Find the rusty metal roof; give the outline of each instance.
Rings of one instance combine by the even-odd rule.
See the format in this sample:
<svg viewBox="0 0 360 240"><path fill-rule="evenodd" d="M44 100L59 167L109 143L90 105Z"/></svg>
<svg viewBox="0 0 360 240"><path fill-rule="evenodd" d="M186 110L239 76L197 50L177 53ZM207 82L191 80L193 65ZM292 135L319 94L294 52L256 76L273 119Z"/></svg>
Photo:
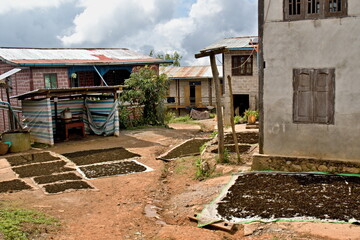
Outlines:
<svg viewBox="0 0 360 240"><path fill-rule="evenodd" d="M168 67L160 67L160 73L164 73L165 74L171 79L186 79L205 78L213 78L212 73L211 66L190 66L178 67L170 66ZM219 76L221 79L223 75L222 66L217 66L219 74Z"/></svg>
<svg viewBox="0 0 360 240"><path fill-rule="evenodd" d="M258 37L256 36L251 36L247 37L238 37L226 38L212 44L203 49L202 50L202 51L207 50L216 49L224 47L227 49L232 50L238 50L250 48L254 48L254 44L257 44L258 42Z"/></svg>
<svg viewBox="0 0 360 240"><path fill-rule="evenodd" d="M121 90L127 86L123 85L116 85L114 86L96 86L80 87L66 88L44 89L38 89L14 96L10 97L13 99L14 98L21 100L28 98L39 96L46 97L60 97L64 96L83 95L87 95L105 93L114 93L119 91L123 91Z"/></svg>
<svg viewBox="0 0 360 240"><path fill-rule="evenodd" d="M36 65L85 65L94 64L99 65L104 64L108 65L109 64L126 64L169 63L169 62L162 59L158 59L124 48L106 48L94 49L72 48L0 48L0 60L17 65L23 66Z"/></svg>

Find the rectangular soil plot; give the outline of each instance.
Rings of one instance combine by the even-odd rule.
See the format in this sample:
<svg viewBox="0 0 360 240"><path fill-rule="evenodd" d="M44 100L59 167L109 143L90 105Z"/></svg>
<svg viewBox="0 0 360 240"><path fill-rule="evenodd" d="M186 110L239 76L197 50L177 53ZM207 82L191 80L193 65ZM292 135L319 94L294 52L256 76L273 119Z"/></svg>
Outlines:
<svg viewBox="0 0 360 240"><path fill-rule="evenodd" d="M65 161L56 161L56 162L37 164L29 165L18 167L13 167L12 170L19 175L20 178L50 175L54 173L59 173L63 172L74 171L74 169L73 168L65 167L66 163Z"/></svg>
<svg viewBox="0 0 360 240"><path fill-rule="evenodd" d="M83 178L79 176L72 172L71 173L67 173L61 174L44 176L36 177L35 176L34 181L38 184L44 184L57 182L61 181L76 180L80 180Z"/></svg>
<svg viewBox="0 0 360 240"><path fill-rule="evenodd" d="M0 193L9 192L17 191L26 190L32 189L33 188L24 182L24 181L17 179L13 180L0 182Z"/></svg>
<svg viewBox="0 0 360 240"><path fill-rule="evenodd" d="M252 172L254 173L241 174L233 178L232 183L224 194L220 196L213 204L207 206L201 214L202 223L212 221L215 219L225 220L234 223L243 223L255 221L293 220L304 221L345 222L359 222L360 218L360 177L357 176L307 173L274 173Z"/></svg>
<svg viewBox="0 0 360 240"><path fill-rule="evenodd" d="M52 156L49 152L44 152L42 153L38 153L21 155L17 156L9 157L6 158L9 163L11 166L15 166L26 165L35 163L46 162L57 160L60 158Z"/></svg>
<svg viewBox="0 0 360 240"><path fill-rule="evenodd" d="M117 147L119 148L102 149L83 151L76 152L63 154L64 156L68 158L72 161L77 165L87 165L97 163L105 162L114 161L132 158L135 157L139 157L140 155L131 152L121 147Z"/></svg>
<svg viewBox="0 0 360 240"><path fill-rule="evenodd" d="M160 155L157 159L165 160L169 160L181 157L196 155L200 155L200 147L205 143L209 141L209 139L198 139L194 138L196 139L191 139L184 142L176 146L166 153L161 156Z"/></svg>
<svg viewBox="0 0 360 240"><path fill-rule="evenodd" d="M81 167L79 168L87 178L92 179L90 178L95 178L111 176L117 175L134 173L139 172L143 172L148 170L148 168L140 164L135 161L121 161L123 162L119 162L106 164L93 165Z"/></svg>
<svg viewBox="0 0 360 240"><path fill-rule="evenodd" d="M87 183L88 182L82 181L74 181L70 182L60 183L45 185L44 188L46 192L51 194L63 192L69 190L89 189L93 189L94 188Z"/></svg>

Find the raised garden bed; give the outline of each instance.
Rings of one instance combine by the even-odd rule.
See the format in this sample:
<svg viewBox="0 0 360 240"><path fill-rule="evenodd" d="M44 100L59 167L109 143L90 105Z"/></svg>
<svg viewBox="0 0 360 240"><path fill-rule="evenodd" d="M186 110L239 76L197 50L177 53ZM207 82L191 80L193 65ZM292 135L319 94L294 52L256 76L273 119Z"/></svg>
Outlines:
<svg viewBox="0 0 360 240"><path fill-rule="evenodd" d="M73 168L65 167L66 163L65 161L61 160L62 161L58 161L46 163L27 165L19 167L13 167L12 170L19 175L20 178L31 177L39 176L50 175L54 173L58 173L71 171L75 170Z"/></svg>
<svg viewBox="0 0 360 240"><path fill-rule="evenodd" d="M35 177L34 180L37 184L45 184L57 182L61 181L76 180L80 180L83 178L72 172L68 173L52 175L49 175L45 176Z"/></svg>
<svg viewBox="0 0 360 240"><path fill-rule="evenodd" d="M254 221L263 221L286 220L338 222L358 222L360 219L360 177L354 176L350 176L315 173L281 173L259 172L241 174L235 177L232 184L223 195L218 198L215 202L204 209L202 218L209 222L209 215L215 219L219 219L229 221L235 223L244 223Z"/></svg>
<svg viewBox="0 0 360 240"><path fill-rule="evenodd" d="M112 176L117 175L134 173L147 171L148 169L146 166L142 165L135 161L122 161L120 162L104 164L91 165L87 166L79 167L80 171L82 171L85 176L90 179L95 178Z"/></svg>
<svg viewBox="0 0 360 240"><path fill-rule="evenodd" d="M251 147L251 145L239 144L238 145L240 153L244 153L249 151ZM226 144L224 147L230 152L236 152L235 147L235 145L233 144ZM213 153L218 153L218 148L216 148L211 151Z"/></svg>
<svg viewBox="0 0 360 240"><path fill-rule="evenodd" d="M158 157L157 159L165 160L169 160L181 157L196 155L200 155L200 147L205 143L209 141L211 139L190 139L176 146L166 153Z"/></svg>
<svg viewBox="0 0 360 240"><path fill-rule="evenodd" d="M253 144L257 144L259 140L259 135L257 131L251 131L247 132L239 132L237 133L237 137L238 143ZM229 134L225 134L224 139L225 144L234 144L233 137L233 135L228 133Z"/></svg>
<svg viewBox="0 0 360 240"><path fill-rule="evenodd" d="M121 147L117 147L119 148L102 149L83 151L69 153L63 154L64 156L68 158L72 161L77 165L81 166L82 165L87 165L97 163L105 162L114 161L132 158L141 156L139 155L131 152Z"/></svg>
<svg viewBox="0 0 360 240"><path fill-rule="evenodd" d="M88 182L82 181L70 181L72 182L68 182L60 183L50 184L43 186L46 192L51 194L63 192L69 190L89 189L93 189L94 188L87 183Z"/></svg>
<svg viewBox="0 0 360 240"><path fill-rule="evenodd" d="M24 190L28 190L33 188L27 184L23 181L18 179L14 179L14 180L0 182L0 193L9 192L19 191Z"/></svg>
<svg viewBox="0 0 360 240"><path fill-rule="evenodd" d="M17 156L9 157L6 158L10 165L13 166L17 166L30 164L43 162L47 162L57 160L60 158L52 156L49 152L44 152L42 153L38 153L22 155Z"/></svg>

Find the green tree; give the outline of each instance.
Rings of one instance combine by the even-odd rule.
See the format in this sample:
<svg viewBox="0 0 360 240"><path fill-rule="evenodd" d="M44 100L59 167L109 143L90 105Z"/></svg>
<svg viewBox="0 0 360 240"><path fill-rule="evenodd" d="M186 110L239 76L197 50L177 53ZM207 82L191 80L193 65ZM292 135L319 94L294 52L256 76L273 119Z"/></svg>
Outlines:
<svg viewBox="0 0 360 240"><path fill-rule="evenodd" d="M160 64L163 66L169 66L171 65L176 66L180 66L180 61L182 58L182 56L176 51L172 54L165 53L167 54L159 53L155 53L155 51L153 50L151 50L149 55L152 57L158 58L166 60L173 60L173 64Z"/></svg>
<svg viewBox="0 0 360 240"><path fill-rule="evenodd" d="M146 124L155 125L164 125L165 110L164 103L165 98L169 87L170 81L165 74L157 75L155 71L151 69L147 66L143 67L145 68L140 68L139 71L135 72L131 74L129 79L125 80L125 85L129 86L124 90L121 99L123 101L128 102L131 104L135 104L144 105L143 118Z"/></svg>

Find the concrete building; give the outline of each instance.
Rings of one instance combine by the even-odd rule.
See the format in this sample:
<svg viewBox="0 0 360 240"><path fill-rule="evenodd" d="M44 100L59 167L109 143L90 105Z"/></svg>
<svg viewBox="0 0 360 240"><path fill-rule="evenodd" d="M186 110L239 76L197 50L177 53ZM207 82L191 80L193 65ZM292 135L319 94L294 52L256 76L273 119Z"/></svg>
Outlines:
<svg viewBox="0 0 360 240"><path fill-rule="evenodd" d="M194 108L198 110L207 110L212 109L216 106L215 90L212 75L211 66L194 66L176 67L170 66L168 67L160 67L160 73L166 74L171 80L167 102L167 108L175 111L178 115L189 114L190 108ZM222 67L218 65L219 77L222 82Z"/></svg>
<svg viewBox="0 0 360 240"><path fill-rule="evenodd" d="M359 119L360 115L360 83L359 79L360 45L359 31L360 27L360 0L281 0L276 1L259 0L259 33L263 48L260 52L260 60L263 56L264 63L260 73L260 97L262 114L260 132L261 140L260 151L261 155L256 158L254 168L259 169L288 170L312 170L344 172L359 172L353 166L360 166L360 149L359 145L360 131ZM341 167L344 161L352 168Z"/></svg>
<svg viewBox="0 0 360 240"><path fill-rule="evenodd" d="M149 65L158 72L160 63L169 63L169 61L158 59L123 48L113 49L67 49L11 48L0 48L0 81L8 80L11 86L10 93L11 96L20 95L24 93L38 89L51 88L85 87L90 86L122 85L125 79L129 78L130 74L138 68L145 65ZM0 106L0 132L8 129L7 122L8 122L7 107ZM4 101L8 101L4 87L0 91L0 98ZM20 102L13 98L11 101L12 106L20 106Z"/></svg>
<svg viewBox="0 0 360 240"><path fill-rule="evenodd" d="M230 125L230 100L229 87L227 81L227 76L231 76L232 81L233 101L234 110L236 115L242 115L246 109L256 110L258 102L257 98L258 94L258 79L257 56L257 37L235 37L231 38L227 38L219 41L203 49L204 50L209 50L223 47L227 48L227 52L223 53L222 58L224 82L222 92L223 90L223 98L222 98L224 109L224 122L226 125Z"/></svg>

